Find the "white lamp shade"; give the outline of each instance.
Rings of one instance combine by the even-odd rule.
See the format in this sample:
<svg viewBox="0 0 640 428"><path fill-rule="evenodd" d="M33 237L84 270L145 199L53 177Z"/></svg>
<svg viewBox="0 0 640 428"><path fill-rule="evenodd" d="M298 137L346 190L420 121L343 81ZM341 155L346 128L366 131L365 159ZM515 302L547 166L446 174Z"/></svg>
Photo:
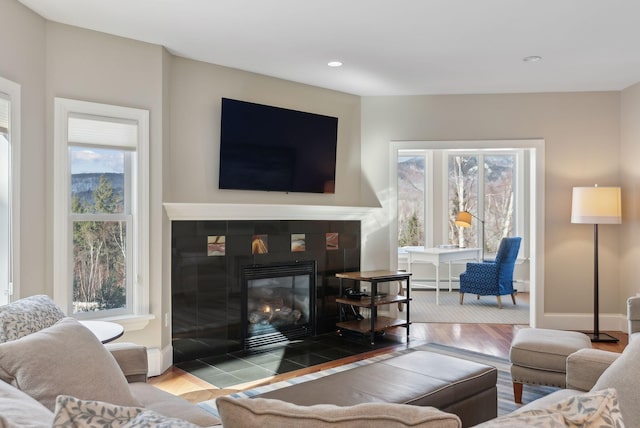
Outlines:
<svg viewBox="0 0 640 428"><path fill-rule="evenodd" d="M620 187L573 187L571 223L594 224L621 224L621 191Z"/></svg>

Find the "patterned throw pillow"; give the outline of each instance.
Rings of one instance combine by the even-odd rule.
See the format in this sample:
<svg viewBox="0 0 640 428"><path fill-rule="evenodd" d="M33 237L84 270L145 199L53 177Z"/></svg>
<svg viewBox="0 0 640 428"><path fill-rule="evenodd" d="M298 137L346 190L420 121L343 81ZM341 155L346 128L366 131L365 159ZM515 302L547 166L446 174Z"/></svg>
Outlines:
<svg viewBox="0 0 640 428"><path fill-rule="evenodd" d="M36 295L21 299L6 305L0 306L0 343L15 340L43 329L51 326L61 319L65 316L61 309L46 295Z"/></svg>
<svg viewBox="0 0 640 428"><path fill-rule="evenodd" d="M567 427L571 428L590 427L601 427L624 428L624 424L620 410L615 389L611 388L603 390L576 395L544 408L527 410L513 413L481 424L475 428L516 428L535 427L544 428Z"/></svg>
<svg viewBox="0 0 640 428"><path fill-rule="evenodd" d="M120 406L98 401L81 400L70 396L61 395L57 397L53 424L52 428L95 428L102 428L107 426L113 428L155 427L196 428L197 426L185 421L173 418L168 418L153 411L138 407L130 407Z"/></svg>

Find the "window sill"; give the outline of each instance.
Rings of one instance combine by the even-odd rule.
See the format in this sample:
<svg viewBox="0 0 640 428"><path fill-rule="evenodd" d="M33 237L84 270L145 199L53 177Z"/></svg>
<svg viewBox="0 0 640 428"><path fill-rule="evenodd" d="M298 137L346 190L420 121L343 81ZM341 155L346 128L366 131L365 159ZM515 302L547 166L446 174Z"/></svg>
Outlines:
<svg viewBox="0 0 640 428"><path fill-rule="evenodd" d="M145 315L127 315L108 317L101 318L97 318L94 320L113 322L120 324L124 327L125 332L131 331L142 330L148 325L150 321L156 318L153 314L149 314Z"/></svg>

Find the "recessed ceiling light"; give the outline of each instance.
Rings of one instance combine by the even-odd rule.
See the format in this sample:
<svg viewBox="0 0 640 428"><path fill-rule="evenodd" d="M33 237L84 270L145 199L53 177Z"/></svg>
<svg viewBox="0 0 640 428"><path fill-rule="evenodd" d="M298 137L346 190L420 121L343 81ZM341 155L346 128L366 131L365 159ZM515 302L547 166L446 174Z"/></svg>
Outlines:
<svg viewBox="0 0 640 428"><path fill-rule="evenodd" d="M328 66L331 67L339 67L343 65L343 63L339 61L330 61L329 63L328 61Z"/></svg>
<svg viewBox="0 0 640 428"><path fill-rule="evenodd" d="M524 57L523 60L525 62L537 62L541 60L543 58L540 56L526 56L528 57Z"/></svg>

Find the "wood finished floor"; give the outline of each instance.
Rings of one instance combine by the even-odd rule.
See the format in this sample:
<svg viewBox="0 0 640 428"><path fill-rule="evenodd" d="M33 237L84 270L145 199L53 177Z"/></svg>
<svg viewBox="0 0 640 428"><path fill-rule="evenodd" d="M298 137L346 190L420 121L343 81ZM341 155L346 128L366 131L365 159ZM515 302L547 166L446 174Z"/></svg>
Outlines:
<svg viewBox="0 0 640 428"><path fill-rule="evenodd" d="M413 323L410 329L411 339L436 343L456 347L508 359L511 341L518 330L528 326L522 325L488 324L417 323ZM160 376L150 378L149 382L159 388L184 398L192 402L199 402L237 391L292 378L313 372L350 363L362 359L393 350L406 347L405 342L398 345L345 358L338 360L256 381L238 385L225 389L220 389L192 375L177 368L172 367ZM628 337L626 333L607 331L612 335L619 339L619 343L593 343L594 348L617 352L621 352L628 343ZM391 329L388 334L397 335L400 343L406 334L404 328ZM518 298L525 298L524 293L519 293Z"/></svg>

